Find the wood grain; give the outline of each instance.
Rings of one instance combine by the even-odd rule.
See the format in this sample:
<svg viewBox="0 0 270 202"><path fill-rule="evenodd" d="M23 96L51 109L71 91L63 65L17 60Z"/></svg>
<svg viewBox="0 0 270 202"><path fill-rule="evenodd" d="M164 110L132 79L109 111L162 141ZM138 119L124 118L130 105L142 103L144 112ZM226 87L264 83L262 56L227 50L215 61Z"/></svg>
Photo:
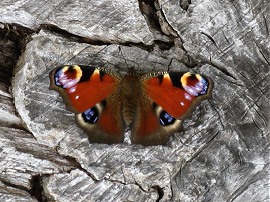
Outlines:
<svg viewBox="0 0 270 202"><path fill-rule="evenodd" d="M0 3L0 146L0 201L7 201L186 201L240 201L269 201L269 90L270 44L269 40L270 8L268 1L245 0L225 1L218 0L142 1L108 1L70 1L64 0L54 1L16 1L7 0ZM62 64L88 64L117 69L121 72L127 72L131 67L142 73L163 70L195 71L211 78L214 82L213 99L202 103L188 120L184 121L183 130L173 136L167 146L144 147L127 143L115 145L91 144L84 133L76 126L73 114L66 110L60 97L55 92L49 91L49 80L48 73L55 67Z"/></svg>

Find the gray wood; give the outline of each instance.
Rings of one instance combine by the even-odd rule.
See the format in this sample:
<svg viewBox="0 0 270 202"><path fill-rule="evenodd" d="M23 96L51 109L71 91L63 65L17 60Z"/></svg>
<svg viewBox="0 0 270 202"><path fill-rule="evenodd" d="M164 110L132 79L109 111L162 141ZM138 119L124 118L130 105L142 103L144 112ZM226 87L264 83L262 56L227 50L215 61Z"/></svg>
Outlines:
<svg viewBox="0 0 270 202"><path fill-rule="evenodd" d="M36 1L16 1L5 0L0 3L0 138L0 201L206 201L247 201L269 201L269 96L270 36L269 32L270 7L268 1L245 0L225 1L218 0L142 1ZM183 130L172 136L168 145L147 147L129 144L128 140L123 144L113 145L91 144L82 130L76 126L73 114L66 110L64 104L58 94L48 90L49 82L48 73L55 67L64 64L88 64L116 69L126 73L131 66L141 73L168 69L185 71L192 70L208 76L214 81L213 99L202 102L190 118L184 121ZM12 85L9 90L12 69L13 73Z"/></svg>

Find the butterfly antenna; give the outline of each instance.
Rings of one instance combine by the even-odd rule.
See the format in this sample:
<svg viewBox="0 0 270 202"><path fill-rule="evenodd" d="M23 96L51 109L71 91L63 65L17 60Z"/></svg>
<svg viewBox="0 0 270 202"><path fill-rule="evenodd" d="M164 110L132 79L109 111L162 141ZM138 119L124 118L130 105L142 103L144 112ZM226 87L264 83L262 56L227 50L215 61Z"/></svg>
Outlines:
<svg viewBox="0 0 270 202"><path fill-rule="evenodd" d="M128 69L128 64L123 54L121 46L118 47L120 53L122 57L122 59L124 59L126 66Z"/></svg>
<svg viewBox="0 0 270 202"><path fill-rule="evenodd" d="M170 67L172 63L173 59L174 58L172 58L169 63L168 67L167 72L170 72Z"/></svg>

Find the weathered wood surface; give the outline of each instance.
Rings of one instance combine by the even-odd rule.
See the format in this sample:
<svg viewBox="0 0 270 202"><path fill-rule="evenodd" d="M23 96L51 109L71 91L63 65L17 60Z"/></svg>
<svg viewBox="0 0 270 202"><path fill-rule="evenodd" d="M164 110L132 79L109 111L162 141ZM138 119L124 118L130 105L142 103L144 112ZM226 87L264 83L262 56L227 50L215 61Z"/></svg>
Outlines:
<svg viewBox="0 0 270 202"><path fill-rule="evenodd" d="M63 1L17 1L5 0L0 2L0 133L1 143L0 162L0 201L201 201L247 201L269 201L269 88L270 44L269 40L270 14L269 1L246 0L224 1L220 0L168 1ZM173 135L167 146L145 147L126 143L112 146L89 143L85 134L76 126L72 113L68 112L57 93L48 90L49 83L48 72L60 64L91 64L111 67L124 72L130 67L135 67L138 71L147 72L170 69L177 70L193 70L209 76L215 83L212 100L202 102L190 118L184 121L183 131ZM14 76L10 87L12 71Z"/></svg>

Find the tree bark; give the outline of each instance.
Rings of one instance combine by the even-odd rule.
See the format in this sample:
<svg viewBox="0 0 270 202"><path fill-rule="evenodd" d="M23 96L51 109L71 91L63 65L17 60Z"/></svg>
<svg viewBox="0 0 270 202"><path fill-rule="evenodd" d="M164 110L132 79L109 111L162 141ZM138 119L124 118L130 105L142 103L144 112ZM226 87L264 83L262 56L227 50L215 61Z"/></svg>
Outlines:
<svg viewBox="0 0 270 202"><path fill-rule="evenodd" d="M1 142L0 163L0 201L195 201L247 201L269 201L269 95L270 39L269 29L270 10L269 1L245 0L223 0L137 1L106 0L98 1L70 1L66 0L52 1L17 1L5 0L0 3L0 133ZM191 117L185 120L181 131L173 135L167 145L146 147L124 143L115 145L93 144L89 142L86 134L75 124L74 115L68 111L57 93L49 90L49 71L62 64L79 64L110 68L126 74L131 67L141 74L160 70L195 71L211 78L214 83L213 98L202 102L193 113Z"/></svg>

